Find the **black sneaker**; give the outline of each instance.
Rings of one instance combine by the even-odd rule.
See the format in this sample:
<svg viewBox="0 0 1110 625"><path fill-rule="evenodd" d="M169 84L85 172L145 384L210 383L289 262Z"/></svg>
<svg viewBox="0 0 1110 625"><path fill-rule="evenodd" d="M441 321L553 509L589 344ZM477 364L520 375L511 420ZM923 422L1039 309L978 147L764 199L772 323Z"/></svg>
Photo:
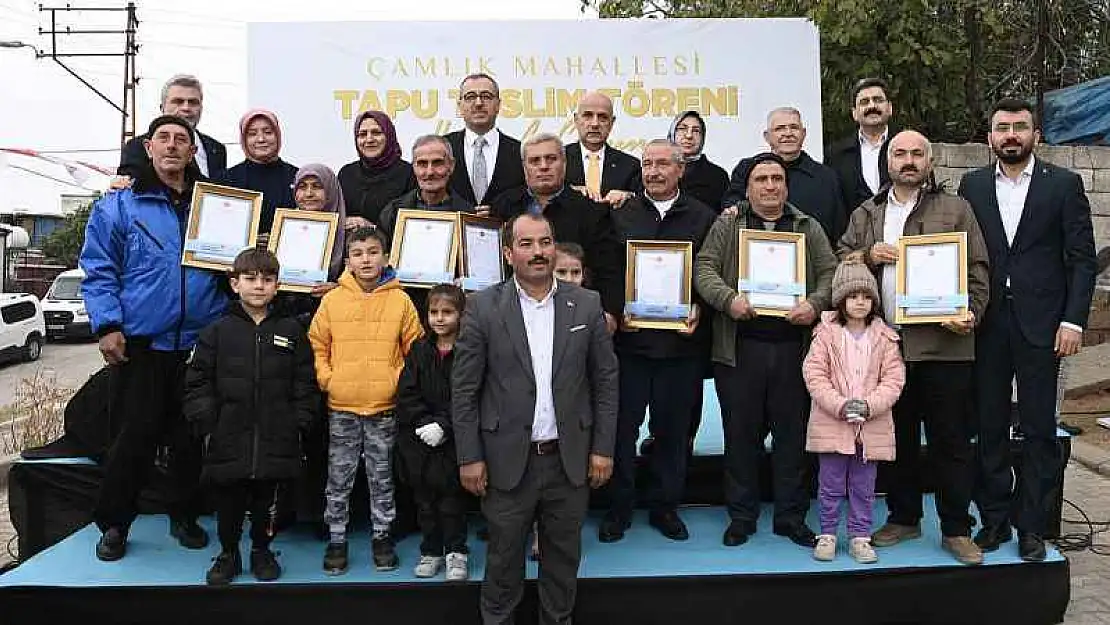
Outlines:
<svg viewBox="0 0 1110 625"><path fill-rule="evenodd" d="M389 535L372 539L372 553L375 569L378 571L392 571L399 567L399 560L395 552L393 540Z"/></svg>
<svg viewBox="0 0 1110 625"><path fill-rule="evenodd" d="M346 542L338 543L330 542L326 548L323 564L323 568L326 574L331 575L340 575L346 573L348 569L348 547Z"/></svg>
<svg viewBox="0 0 1110 625"><path fill-rule="evenodd" d="M275 557L274 553L268 548L252 548L250 555L250 563L253 576L259 581L272 581L278 579L281 574L281 568Z"/></svg>
<svg viewBox="0 0 1110 625"><path fill-rule="evenodd" d="M223 551L214 558L214 563L207 573L206 580L208 585L227 585L238 575L242 573L242 567L241 556L237 548L233 551Z"/></svg>
<svg viewBox="0 0 1110 625"><path fill-rule="evenodd" d="M787 538L797 545L806 548L814 548L817 543L816 534L806 525L803 523L792 527L776 528L773 530L776 535L783 536Z"/></svg>
<svg viewBox="0 0 1110 625"><path fill-rule="evenodd" d="M96 556L99 560L108 562L120 560L126 554L126 546L127 536L123 529L116 527L110 527L103 533L96 546Z"/></svg>
<svg viewBox="0 0 1110 625"><path fill-rule="evenodd" d="M176 539L182 547L189 549L204 549L209 543L209 538L207 532L197 524L196 519L192 520L179 520L171 521L170 534Z"/></svg>

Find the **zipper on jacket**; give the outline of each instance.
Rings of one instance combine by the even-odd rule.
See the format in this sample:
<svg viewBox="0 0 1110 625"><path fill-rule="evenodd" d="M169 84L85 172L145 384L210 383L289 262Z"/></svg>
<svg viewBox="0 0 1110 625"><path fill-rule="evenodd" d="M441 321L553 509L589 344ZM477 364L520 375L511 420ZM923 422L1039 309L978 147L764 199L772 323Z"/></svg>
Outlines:
<svg viewBox="0 0 1110 625"><path fill-rule="evenodd" d="M253 387L253 403L251 412L253 416L253 430L251 479L256 479L260 441L259 418L258 406L259 402L260 368L260 363L262 339L259 326L255 325L255 332L256 338L253 371L254 382Z"/></svg>
<svg viewBox="0 0 1110 625"><path fill-rule="evenodd" d="M135 224L137 228L149 238L160 250L164 250L164 246L150 231L142 222L136 219L133 223Z"/></svg>
<svg viewBox="0 0 1110 625"><path fill-rule="evenodd" d="M186 315L187 288L186 283L186 266L179 266L180 280L180 289L179 293L180 301L180 313L178 322L176 326L174 340L174 348L176 352L181 349L181 337ZM185 238L185 224L178 217L180 234L179 239L181 243L179 252L180 256L184 254ZM177 218L176 209L173 209Z"/></svg>

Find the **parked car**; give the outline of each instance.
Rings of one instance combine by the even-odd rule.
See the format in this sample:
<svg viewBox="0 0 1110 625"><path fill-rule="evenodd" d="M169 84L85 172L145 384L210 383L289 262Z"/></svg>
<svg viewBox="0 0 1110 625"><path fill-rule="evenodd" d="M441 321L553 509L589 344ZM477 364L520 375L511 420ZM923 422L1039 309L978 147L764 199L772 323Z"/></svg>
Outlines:
<svg viewBox="0 0 1110 625"><path fill-rule="evenodd" d="M39 359L45 340L46 326L40 302L36 296L29 294L0 294L0 358L18 358L31 361Z"/></svg>
<svg viewBox="0 0 1110 625"><path fill-rule="evenodd" d="M43 314L46 322L46 336L50 339L77 338L89 338L93 336L91 325L80 290L81 283L85 276L81 269L74 269L63 272L56 277L42 303Z"/></svg>

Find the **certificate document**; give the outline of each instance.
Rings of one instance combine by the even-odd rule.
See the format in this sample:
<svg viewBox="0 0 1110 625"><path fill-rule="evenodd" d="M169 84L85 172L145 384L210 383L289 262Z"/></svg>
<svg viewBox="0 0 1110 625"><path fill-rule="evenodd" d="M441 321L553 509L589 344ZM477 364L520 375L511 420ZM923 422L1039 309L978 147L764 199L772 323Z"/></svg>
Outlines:
<svg viewBox="0 0 1110 625"><path fill-rule="evenodd" d="M905 303L912 304L905 307L905 314L909 316L944 315L956 314L958 307L953 299L959 296L959 277L960 273L959 246L952 243L940 243L936 244L907 246L905 257Z"/></svg>
<svg viewBox="0 0 1110 625"><path fill-rule="evenodd" d="M238 253L249 246L254 205L252 200L210 194L206 194L201 198L199 219L195 235L189 243L196 259L200 260L227 263L233 262Z"/></svg>
<svg viewBox="0 0 1110 625"><path fill-rule="evenodd" d="M685 275L686 256L680 251L641 249L636 251L635 272L635 289L636 301L640 303L671 306L683 304L683 290Z"/></svg>
<svg viewBox="0 0 1110 625"><path fill-rule="evenodd" d="M399 233L402 244L400 255L397 261L397 273L401 280L433 284L443 282L449 282L454 278L452 259L456 221L410 218L403 222L403 230Z"/></svg>
<svg viewBox="0 0 1110 625"><path fill-rule="evenodd" d="M280 264L280 282L297 285L312 285L327 281L327 265L330 259L330 251L328 244L333 225L325 221L298 220L294 218L286 218L282 227L275 252Z"/></svg>
<svg viewBox="0 0 1110 625"><path fill-rule="evenodd" d="M795 307L796 297L789 287L796 283L797 267L797 244L783 241L759 240L748 240L748 276L741 276L741 280L747 282L737 290L744 292L750 304L755 308L765 308L789 311Z"/></svg>
<svg viewBox="0 0 1110 625"><path fill-rule="evenodd" d="M463 222L464 244L463 248L465 252L464 264L463 287L468 290L480 290L503 280L503 268L501 244L499 230L493 227Z"/></svg>

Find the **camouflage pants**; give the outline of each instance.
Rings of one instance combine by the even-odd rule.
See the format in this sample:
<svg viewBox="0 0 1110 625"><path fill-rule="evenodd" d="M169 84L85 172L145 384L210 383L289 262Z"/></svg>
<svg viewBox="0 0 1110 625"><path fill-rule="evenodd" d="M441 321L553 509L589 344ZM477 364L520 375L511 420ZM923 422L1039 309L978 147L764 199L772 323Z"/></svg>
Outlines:
<svg viewBox="0 0 1110 625"><path fill-rule="evenodd" d="M392 451L396 434L396 420L392 411L364 418L351 413L332 411L329 420L328 474L325 495L326 499L325 520L331 533L345 533L349 517L349 500L354 484L360 459L364 457L370 498L370 512L373 535L377 537L387 534L395 517L394 488L392 477Z"/></svg>

